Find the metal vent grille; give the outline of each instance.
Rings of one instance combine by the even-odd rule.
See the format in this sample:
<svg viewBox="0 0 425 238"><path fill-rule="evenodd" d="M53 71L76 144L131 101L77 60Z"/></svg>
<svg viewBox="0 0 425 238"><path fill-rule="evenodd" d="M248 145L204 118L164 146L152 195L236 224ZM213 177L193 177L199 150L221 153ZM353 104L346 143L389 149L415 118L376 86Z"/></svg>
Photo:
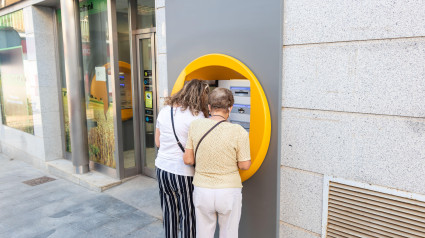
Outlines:
<svg viewBox="0 0 425 238"><path fill-rule="evenodd" d="M398 237L421 238L425 237L425 202L415 200L362 188L329 181L328 205L326 237L343 237L351 238L364 237L393 238Z"/></svg>
<svg viewBox="0 0 425 238"><path fill-rule="evenodd" d="M42 177L41 177L25 181L23 183L31 186L35 186L45 183L52 181L56 180L55 179L50 177L44 176Z"/></svg>

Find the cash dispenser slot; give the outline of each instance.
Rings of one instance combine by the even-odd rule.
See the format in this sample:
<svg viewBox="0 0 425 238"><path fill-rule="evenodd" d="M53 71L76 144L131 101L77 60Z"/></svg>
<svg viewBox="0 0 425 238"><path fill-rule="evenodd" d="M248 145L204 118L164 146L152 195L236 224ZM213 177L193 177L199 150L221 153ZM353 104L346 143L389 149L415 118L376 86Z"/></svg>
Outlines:
<svg viewBox="0 0 425 238"><path fill-rule="evenodd" d="M244 104L234 104L234 105L229 117L230 122L241 125L243 128L249 132L250 126L250 105ZM235 101L237 100L236 98Z"/></svg>
<svg viewBox="0 0 425 238"><path fill-rule="evenodd" d="M249 117L250 113L250 105L236 104L235 103L231 112L232 114L230 115L238 115L242 114L243 115L248 115Z"/></svg>
<svg viewBox="0 0 425 238"><path fill-rule="evenodd" d="M231 86L230 89L232 92L234 96L248 97L252 96L250 94L250 88L248 87L241 87Z"/></svg>
<svg viewBox="0 0 425 238"><path fill-rule="evenodd" d="M230 122L241 125L246 131L250 132L251 104L251 89L249 80L245 79L233 79L229 80L218 80L218 87L228 88L232 93L234 97L234 103L232 111L230 112L229 119Z"/></svg>

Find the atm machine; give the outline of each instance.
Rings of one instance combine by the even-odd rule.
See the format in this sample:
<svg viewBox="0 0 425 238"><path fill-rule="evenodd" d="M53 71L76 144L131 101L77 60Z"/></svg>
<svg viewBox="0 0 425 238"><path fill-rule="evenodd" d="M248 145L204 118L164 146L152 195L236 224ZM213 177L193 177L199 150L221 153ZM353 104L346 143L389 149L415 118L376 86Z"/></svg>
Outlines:
<svg viewBox="0 0 425 238"><path fill-rule="evenodd" d="M252 163L249 170L241 170L240 173L242 181L246 181L255 174L261 166L267 153L270 141L271 126L270 113L267 98L258 80L254 74L247 66L237 59L228 55L214 53L201 56L195 59L183 69L174 84L173 93L175 93L183 87L185 82L194 79L206 80L212 89L216 87L228 88L233 93L234 99L234 105L229 116L229 121L240 125L249 133L250 141L251 159Z"/></svg>
<svg viewBox="0 0 425 238"><path fill-rule="evenodd" d="M260 1L256 0L213 1L201 0L188 0L182 1L168 0L166 4L166 21L160 28L159 33L166 26L162 33L166 40L164 51L166 55L166 62L169 91L176 91L184 86L184 82L192 79L217 80L220 87L228 87L235 95L235 104L230 116L231 122L240 124L249 131L252 165L248 171L240 171L243 182L243 202L239 236L248 238L267 237L279 237L279 228L283 227L279 222L281 214L280 205L281 193L286 192L280 190L282 169L281 154L284 144L280 122L284 111L282 107L282 77L284 63L282 55L284 42L292 40L291 35L283 33L283 0ZM238 82L239 79L249 80L249 84Z"/></svg>
<svg viewBox="0 0 425 238"><path fill-rule="evenodd" d="M229 80L218 80L218 86L224 88L231 90L234 97L234 105L229 117L229 122L241 125L249 133L250 125L250 118L251 96L250 84L249 80L238 80L233 79Z"/></svg>
<svg viewBox="0 0 425 238"><path fill-rule="evenodd" d="M212 89L216 87L228 88L232 93L234 97L234 105L230 113L229 118L230 122L241 125L245 130L249 132L251 160L251 167L247 170L241 170L239 171L244 188L244 203L243 208L245 214L257 214L254 216L244 216L240 223L247 228L250 224L259 223L258 217L261 217L261 227L268 227L273 230L273 217L272 213L277 214L278 209L264 210L263 208L274 206L270 202L270 198L276 194L275 185L277 181L273 178L272 173L264 173L264 168L263 163L268 154L271 136L271 115L268 100L260 82L257 77L250 68L241 61L236 58L229 55L215 53L211 53L197 57L184 67L179 68L180 73L176 81L172 82L174 84L172 94L177 92L184 86L185 82L195 79L206 80ZM260 233L248 237L273 237L276 233L272 231L267 236L261 236L266 233L264 228ZM251 180L257 171L261 172ZM270 166L270 161L268 161L266 166ZM269 160L276 158L272 156Z"/></svg>

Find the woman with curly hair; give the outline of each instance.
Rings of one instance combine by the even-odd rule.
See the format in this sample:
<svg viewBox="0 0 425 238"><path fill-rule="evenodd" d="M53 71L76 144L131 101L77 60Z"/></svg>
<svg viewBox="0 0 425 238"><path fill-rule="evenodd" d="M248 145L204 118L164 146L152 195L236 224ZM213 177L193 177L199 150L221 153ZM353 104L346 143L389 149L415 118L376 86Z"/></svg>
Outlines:
<svg viewBox="0 0 425 238"><path fill-rule="evenodd" d="M208 99L209 87L207 83L196 79L193 79L185 84L185 86L177 93L166 99L165 106L158 114L156 128L155 143L159 149L155 163L160 196L163 215L163 221L165 232L167 238L177 238L178 228L180 224L181 238L194 238L196 234L195 212L192 195L193 191L193 187L192 183L194 174L194 167L190 165L185 165L183 161L184 148L186 144L188 130L191 122L196 119L208 117Z"/></svg>

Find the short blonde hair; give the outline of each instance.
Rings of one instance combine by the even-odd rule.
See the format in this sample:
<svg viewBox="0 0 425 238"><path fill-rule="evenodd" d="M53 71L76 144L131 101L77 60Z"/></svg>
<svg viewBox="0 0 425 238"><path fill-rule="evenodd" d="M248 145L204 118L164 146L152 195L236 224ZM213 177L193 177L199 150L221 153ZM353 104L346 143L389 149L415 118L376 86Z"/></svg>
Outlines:
<svg viewBox="0 0 425 238"><path fill-rule="evenodd" d="M209 106L210 104L211 110L220 109L224 110L223 109L227 111L234 103L234 98L232 93L229 89L223 88L216 88L209 94L208 101Z"/></svg>

